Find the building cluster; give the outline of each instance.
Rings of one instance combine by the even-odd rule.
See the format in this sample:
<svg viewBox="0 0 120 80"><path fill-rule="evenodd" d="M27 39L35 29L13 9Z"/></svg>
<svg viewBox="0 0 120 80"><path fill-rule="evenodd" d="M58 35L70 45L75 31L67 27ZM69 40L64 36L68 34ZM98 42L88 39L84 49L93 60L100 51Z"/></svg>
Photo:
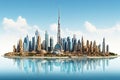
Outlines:
<svg viewBox="0 0 120 80"><path fill-rule="evenodd" d="M61 38L60 43L57 43L54 48L53 43L53 39L51 36L49 40L49 36L46 30L45 35L45 39L41 44L41 38L39 34L38 29L35 33L35 36L31 38L33 39L31 40L30 41L28 35L25 37L23 41L21 40L23 39L20 39L17 45L17 46L16 48L14 44L13 49L13 51L16 52L30 52L34 51L36 52L40 52L41 48L42 50L46 50L48 52L54 52L52 51L57 50L67 52L77 52L86 54L97 53L109 53L109 45L105 45L105 38L103 38L102 47L101 44L97 45L96 42L97 41L92 41L94 42L87 40L85 44L85 42L82 36L81 40L77 40L76 36L74 35L72 39L69 37L65 38Z"/></svg>
<svg viewBox="0 0 120 80"><path fill-rule="evenodd" d="M77 39L75 35L74 35L72 39L69 37L61 39L61 41L60 45L61 45L63 51L66 52L66 51L69 52L77 52L85 54L98 53L109 53L109 45L105 45L105 38L103 38L102 46L101 44L97 45L96 42L97 41L92 41L94 42L87 40L85 44L85 42L82 36L81 40L79 39L78 41Z"/></svg>
<svg viewBox="0 0 120 80"><path fill-rule="evenodd" d="M20 53L25 52L32 52L32 51L36 52L40 52L41 50L42 48L42 50L51 51L53 50L53 39L51 36L49 40L49 37L47 31L45 33L45 39L41 44L41 38L38 30L36 30L34 38L33 36L31 41L28 36L28 35L25 37L23 41L21 40L23 39L20 39L17 45L17 48L14 44L13 48L13 52L22 52Z"/></svg>
<svg viewBox="0 0 120 80"><path fill-rule="evenodd" d="M67 52L65 51L70 52L78 52L82 54L100 53L109 53L109 45L105 45L105 38L103 38L102 47L99 43L99 45L96 44L96 41L93 42L88 40L87 39L86 44L82 36L81 40L77 40L76 36L74 35L72 39L69 37L65 38L61 38L60 27L60 14L58 17L58 26L57 39L57 43L54 47L53 45L53 41L54 42L52 37L51 36L49 40L49 36L46 30L45 33L45 38L43 42L41 44L41 38L38 30L36 30L34 38L33 36L31 41L28 36L28 35L25 37L23 41L20 39L17 45L17 46L16 48L14 44L13 48L13 52L32 52L30 51L40 52L41 50L45 50L46 52L59 53L64 52L62 51Z"/></svg>

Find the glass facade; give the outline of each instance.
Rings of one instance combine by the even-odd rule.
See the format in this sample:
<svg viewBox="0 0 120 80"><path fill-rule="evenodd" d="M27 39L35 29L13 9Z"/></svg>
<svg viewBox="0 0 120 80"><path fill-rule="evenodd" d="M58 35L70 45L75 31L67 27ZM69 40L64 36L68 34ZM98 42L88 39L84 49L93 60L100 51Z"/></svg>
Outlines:
<svg viewBox="0 0 120 80"><path fill-rule="evenodd" d="M53 39L54 38L50 37L50 51L54 50L53 49Z"/></svg>
<svg viewBox="0 0 120 80"><path fill-rule="evenodd" d="M48 51L48 47L49 41L48 36L49 38L47 31L45 31L45 50Z"/></svg>
<svg viewBox="0 0 120 80"><path fill-rule="evenodd" d="M29 51L29 39L28 35L24 38L24 42L23 45L24 51Z"/></svg>

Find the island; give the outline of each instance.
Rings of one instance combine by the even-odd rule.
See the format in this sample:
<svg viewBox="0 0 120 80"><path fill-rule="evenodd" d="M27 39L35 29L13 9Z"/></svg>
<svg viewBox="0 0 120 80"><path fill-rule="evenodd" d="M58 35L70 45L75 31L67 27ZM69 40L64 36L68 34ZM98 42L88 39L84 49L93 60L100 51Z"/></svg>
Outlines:
<svg viewBox="0 0 120 80"><path fill-rule="evenodd" d="M13 47L13 52L9 52L3 55L6 57L11 58L79 58L83 57L92 58L102 58L117 57L117 54L110 52L109 51L109 45L105 45L105 38L103 38L102 50L100 44L98 45L97 46L96 41L92 41L94 42L87 40L85 45L84 40L82 36L81 41L81 43L79 39L78 42L77 42L76 38L72 38L72 42L68 36L66 41L64 38L62 43L57 43L54 48L53 45L53 38L50 38L50 46L48 46L48 42L47 41L49 40L44 40L42 44L41 41L41 40L38 30L34 33L36 34L36 39L37 39L35 42L35 37L32 38L32 42L31 40L30 42L27 35L24 39L24 43L21 38L17 44L17 48L14 44ZM46 31L45 36L47 33Z"/></svg>
<svg viewBox="0 0 120 80"><path fill-rule="evenodd" d="M76 38L76 36L77 35L73 34L73 38L72 38L69 36L65 38L63 38L61 37L60 20L60 14L58 11L58 24L57 37L57 41L54 47L54 41L53 37L56 37L54 36L49 38L49 35L47 31L45 31L45 38L42 42L41 39L39 30L36 30L35 32L35 36L32 37L32 40L30 40L28 35L23 39L24 40L20 39L17 44L17 46L13 45L13 52L9 52L3 55L6 57L21 58L72 58L89 57L94 57L92 58L97 57L114 57L118 55L109 51L109 47L108 43L106 46L105 38L103 38L102 43L103 44L97 44L95 40L93 41L87 40L85 41L82 36L81 40Z"/></svg>

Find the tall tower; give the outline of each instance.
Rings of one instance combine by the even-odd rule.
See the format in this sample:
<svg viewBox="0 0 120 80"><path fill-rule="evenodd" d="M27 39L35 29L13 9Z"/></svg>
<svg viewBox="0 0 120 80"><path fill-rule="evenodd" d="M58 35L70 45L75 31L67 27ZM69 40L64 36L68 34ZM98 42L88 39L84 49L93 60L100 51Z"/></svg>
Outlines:
<svg viewBox="0 0 120 80"><path fill-rule="evenodd" d="M49 39L48 41L49 36L46 30L45 32L45 50L48 51Z"/></svg>
<svg viewBox="0 0 120 80"><path fill-rule="evenodd" d="M50 37L50 51L54 50L53 49L53 37Z"/></svg>
<svg viewBox="0 0 120 80"><path fill-rule="evenodd" d="M19 41L19 45L18 49L19 47L18 52L20 52L21 55L23 51L23 46L22 39L20 39Z"/></svg>
<svg viewBox="0 0 120 80"><path fill-rule="evenodd" d="M109 53L109 45L107 45L106 48L106 53Z"/></svg>
<svg viewBox="0 0 120 80"><path fill-rule="evenodd" d="M82 53L84 53L84 44L83 35L81 41Z"/></svg>
<svg viewBox="0 0 120 80"><path fill-rule="evenodd" d="M40 35L38 35L37 42L36 50L38 53L41 49L41 40Z"/></svg>
<svg viewBox="0 0 120 80"><path fill-rule="evenodd" d="M61 44L61 40L60 29L60 12L58 10L58 28L57 39L57 43L60 44Z"/></svg>
<svg viewBox="0 0 120 80"><path fill-rule="evenodd" d="M103 48L102 46L102 52L105 53L105 38L103 38L103 42L102 44Z"/></svg>

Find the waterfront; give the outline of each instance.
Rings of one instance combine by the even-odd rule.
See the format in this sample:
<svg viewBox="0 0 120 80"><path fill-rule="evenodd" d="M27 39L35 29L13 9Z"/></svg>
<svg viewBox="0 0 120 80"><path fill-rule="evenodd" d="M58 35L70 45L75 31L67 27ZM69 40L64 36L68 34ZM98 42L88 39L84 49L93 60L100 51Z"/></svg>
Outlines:
<svg viewBox="0 0 120 80"><path fill-rule="evenodd" d="M1 64L0 69L0 80L35 80L65 80L63 79L72 80L97 80L95 79L104 80L119 80L120 78L119 73L120 75L120 61L119 63L120 57L116 58L89 58L71 59L23 59L18 58L14 59L10 59L2 57L0 57Z"/></svg>

